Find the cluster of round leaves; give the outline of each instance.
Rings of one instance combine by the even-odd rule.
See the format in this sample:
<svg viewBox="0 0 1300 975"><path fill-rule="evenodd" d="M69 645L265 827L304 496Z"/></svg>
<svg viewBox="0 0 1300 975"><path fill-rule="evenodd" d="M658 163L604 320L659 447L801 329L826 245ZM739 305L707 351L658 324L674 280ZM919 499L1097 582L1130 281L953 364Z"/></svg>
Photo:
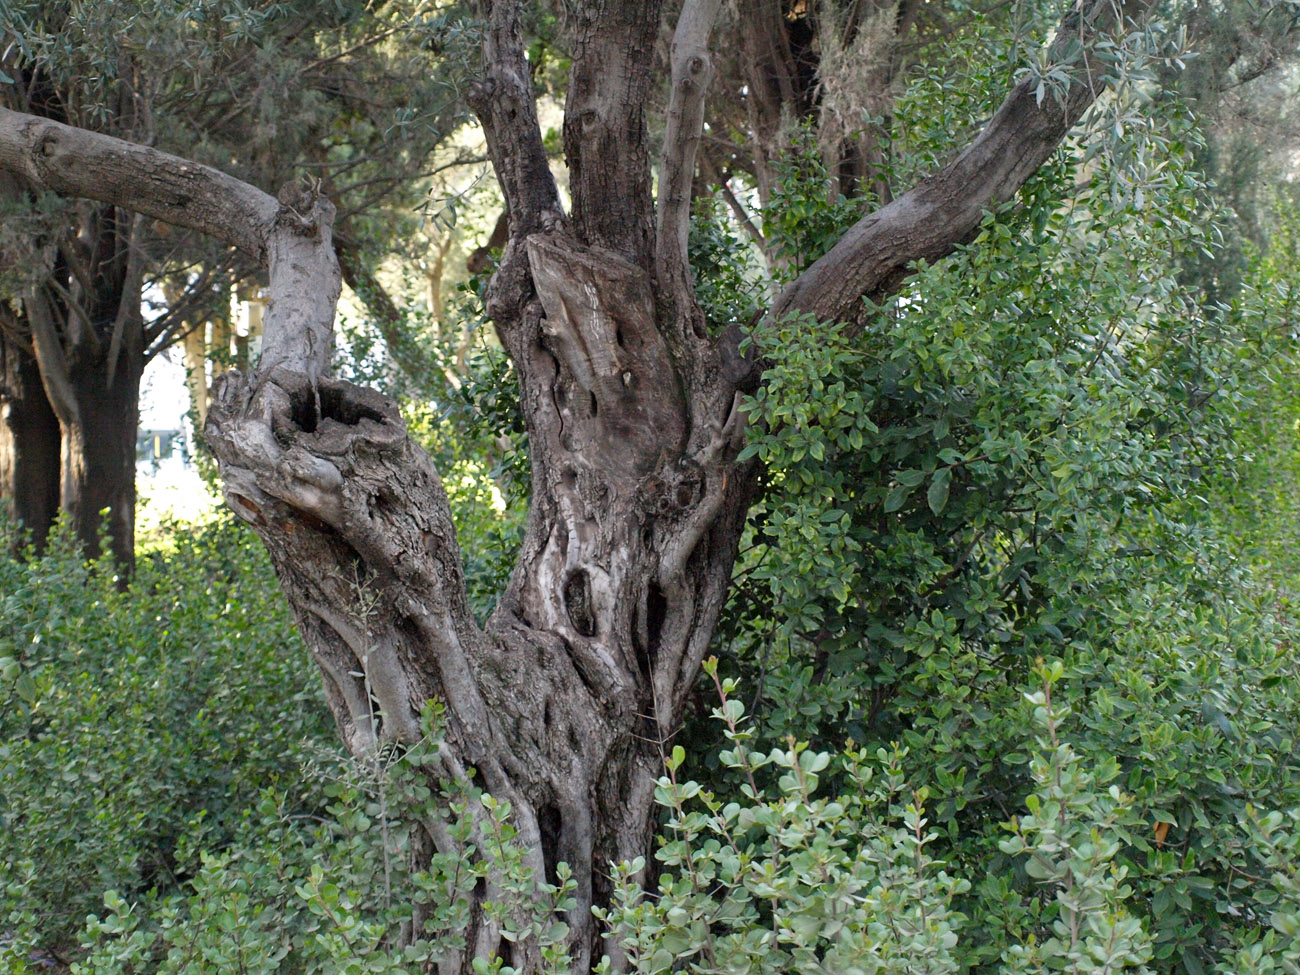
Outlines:
<svg viewBox="0 0 1300 975"><path fill-rule="evenodd" d="M1059 703L1079 717L1070 755L1127 796L1107 858L1125 875L1125 910L1146 927L1153 971L1205 972L1266 940L1283 952L1281 927L1268 934L1258 919L1286 916L1284 884L1255 883L1288 840L1263 841L1251 809L1300 805L1295 755L1300 713L1286 691L1298 677L1290 652L1294 574L1271 572L1266 589L1247 572L1238 540L1271 534L1270 512L1238 500L1260 483L1281 500L1294 478L1251 451L1294 451L1294 403L1271 387L1278 364L1294 362L1289 344L1259 338L1290 319L1284 268L1272 267L1232 306L1204 303L1178 279L1185 257L1209 247L1198 182L1185 153L1195 136L1180 113L1157 103L1133 153L1105 132L1081 169L1064 150L1010 205L987 217L975 240L938 266L921 267L896 298L847 326L791 318L760 329L752 341L766 368L763 386L747 402L751 423L746 455L764 463L769 480L738 567L736 593L720 649L731 671L746 676L764 732L832 746L848 737L871 748L903 743L908 785L928 789L940 854L960 876L997 878L957 898L976 928L1052 938L1052 923L1018 906L1037 879L1005 848L1002 824L1036 787L1033 742L1025 743L1019 688L1040 656L1058 657L1066 670ZM1000 965L1007 942L971 936L965 965ZM811 167L816 184L799 191L834 221L841 203ZM812 219L809 242L787 250L796 262L815 255L828 230ZM720 792L740 784L725 766L714 769Z"/></svg>

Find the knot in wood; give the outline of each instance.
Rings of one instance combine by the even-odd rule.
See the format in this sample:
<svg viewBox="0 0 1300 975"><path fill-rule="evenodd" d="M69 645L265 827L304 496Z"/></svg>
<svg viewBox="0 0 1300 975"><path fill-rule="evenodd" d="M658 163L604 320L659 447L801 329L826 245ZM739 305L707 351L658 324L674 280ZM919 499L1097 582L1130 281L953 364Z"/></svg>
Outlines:
<svg viewBox="0 0 1300 975"><path fill-rule="evenodd" d="M652 474L642 479L637 488L637 501L642 510L649 514L660 517L675 511L684 511L691 507L697 499L703 474L695 465L675 465L661 470L659 474Z"/></svg>
<svg viewBox="0 0 1300 975"><path fill-rule="evenodd" d="M668 509L668 486L662 478L655 475L648 475L638 485L636 495L638 506L648 514L662 514Z"/></svg>
<svg viewBox="0 0 1300 975"><path fill-rule="evenodd" d="M470 104L476 111L480 111L490 102L498 84L495 79L489 77L476 80L471 83L468 90L468 100Z"/></svg>

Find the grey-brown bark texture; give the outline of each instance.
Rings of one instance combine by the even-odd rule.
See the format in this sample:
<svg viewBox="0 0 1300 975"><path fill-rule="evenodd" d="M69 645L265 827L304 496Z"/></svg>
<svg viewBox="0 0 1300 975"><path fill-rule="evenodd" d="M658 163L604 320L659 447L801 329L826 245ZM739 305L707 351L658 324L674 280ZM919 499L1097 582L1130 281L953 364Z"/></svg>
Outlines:
<svg viewBox="0 0 1300 975"><path fill-rule="evenodd" d="M531 447L533 493L525 540L508 587L485 626L470 614L448 500L428 457L407 435L393 401L324 374L339 273L330 239L330 207L313 194L282 193L279 201L203 167L32 118L0 112L0 165L63 192L96 197L215 234L269 261L272 285L264 361L253 375L227 374L210 410L206 433L220 462L227 500L266 543L349 748L363 754L380 739L408 743L418 737L420 707L433 697L445 704L444 776L469 776L512 807L529 863L542 878L566 860L578 882L570 938L576 970L586 970L603 949L590 909L608 898L608 863L650 853L654 782L719 617L757 471L736 462L743 431L736 383L747 378L727 343L709 335L682 254L684 206L708 65L708 22L718 4L687 2L674 48L671 143L665 146L657 235L646 126L657 3L619 0L579 4L564 138L575 205L566 217L542 146L515 1L483 2L483 70L472 94L508 210L508 237L486 304L517 373ZM1098 75L1079 62L1066 104L1035 105L1024 86L1013 92L984 135L943 172L864 221L780 298L779 310L853 316L860 296L894 287L911 259L940 257L974 229L984 208L1011 194L1062 137L1094 96ZM451 953L439 970L467 971L473 956L504 951L522 972L541 961L527 943L508 946L487 914L476 910L464 950ZM1055 53L1066 58L1113 17L1111 4L1098 1L1067 15ZM455 841L431 828L429 845L454 854ZM475 896L493 898L491 882Z"/></svg>
<svg viewBox="0 0 1300 975"><path fill-rule="evenodd" d="M135 445L144 330L140 310L142 271L136 241L139 218L127 209L79 202L70 207L72 228L61 238L10 243L3 256L5 271L21 282L21 296L0 312L0 341L5 347L7 379L2 393L9 419L0 438L0 452L12 460L0 464L0 496L40 547L56 515L62 510L87 553L97 555L106 512L109 547L119 566L130 567L134 552ZM8 179L0 194L9 202L21 197ZM56 476L51 484L48 467L53 456Z"/></svg>

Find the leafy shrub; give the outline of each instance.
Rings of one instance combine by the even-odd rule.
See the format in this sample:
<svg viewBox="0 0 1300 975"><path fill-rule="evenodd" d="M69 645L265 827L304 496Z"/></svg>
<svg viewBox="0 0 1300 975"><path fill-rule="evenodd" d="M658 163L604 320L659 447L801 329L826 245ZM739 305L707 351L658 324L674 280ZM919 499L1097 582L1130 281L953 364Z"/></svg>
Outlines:
<svg viewBox="0 0 1300 975"><path fill-rule="evenodd" d="M749 688L759 737L811 741L810 751L835 754L849 737L858 749L895 755L909 792L927 792L926 816L939 836L926 849L953 877L989 878L954 896L952 910L968 917L958 956L962 971L1056 970L1079 944L1057 898L1034 895L1037 879L1008 844L1004 823L1030 800L1048 809L1043 774L1076 779L1077 850L1095 825L1105 834L1081 876L1106 888L1092 934L1128 944L1123 964L1201 975L1242 950L1254 951L1286 885L1260 882L1289 841L1281 820L1271 847L1249 811L1300 806L1300 711L1290 690L1296 681L1292 524L1296 401L1281 376L1294 369L1294 261L1261 262L1257 279L1232 305L1203 304L1174 278L1179 256L1210 246L1198 202L1203 190L1182 151L1196 135L1179 112L1153 104L1143 141L1162 145L1158 172L1096 145L1087 171L1061 153L1008 207L988 215L975 240L939 265L922 267L894 300L840 326L795 319L771 323L752 338L766 368L764 385L751 396L748 454L764 464L770 484L755 513L719 645L723 670ZM1040 658L1061 662L1054 708L1073 715L1067 751L1029 737L1020 697ZM783 188L825 218L786 225L785 252L803 261L831 237L842 201L826 199L824 174L786 170L809 185ZM731 765L708 762L711 730L698 723L677 740L701 761L701 788L723 797L744 786ZM1037 811L1019 820L1025 845L1059 843ZM830 794L848 796L858 787L850 768L832 763L822 775Z"/></svg>
<svg viewBox="0 0 1300 975"><path fill-rule="evenodd" d="M510 942L533 941L551 972L567 972L563 912L571 908L572 879L562 865L557 886L535 879L514 839L510 807L464 784L430 788L429 769L438 767L438 712L430 707L424 715L426 739L400 754L389 748L361 762L333 762L304 770L296 786L326 800L318 813L303 813L301 800L279 787L267 787L241 816L230 839L219 851L197 853L195 870L182 886L127 895L108 889L101 910L87 918L74 975L142 975L147 972L210 975L229 972L300 973L416 973L471 952L470 899L489 876L498 893L487 913ZM461 852L433 853L428 869L411 869L414 849L431 842L434 833ZM475 971L512 973L499 957L476 958ZM9 961L17 973L27 971L21 949L11 944Z"/></svg>
<svg viewBox="0 0 1300 975"><path fill-rule="evenodd" d="M641 974L677 971L941 975L970 970L984 940L1000 945L1004 972L1145 973L1152 941L1130 905L1136 896L1120 854L1134 819L1132 800L1110 782L1119 772L1114 761L1092 770L1060 735L1070 712L1051 697L1066 668L1058 662L1037 667L1040 689L1022 695L1029 709L1021 739L1032 754L1033 789L1026 798L1027 814L998 825L999 846L1032 881L1015 891L1001 874L987 878L978 894L942 852L953 847L923 808L931 793L908 782L906 748L868 750L852 746L836 755L793 740L766 752L758 746L732 679L718 679L716 660L705 665L722 699L712 716L724 725L729 746L718 758L744 781L734 802L680 776L687 754L676 746L655 795L669 815L656 857L664 869L654 890L645 892L635 880L644 863L623 864L617 869L614 907L597 913L612 927L610 936ZM823 775L839 785L840 793L830 800L817 795Z"/></svg>
<svg viewBox="0 0 1300 975"><path fill-rule="evenodd" d="M232 841L245 815L268 787L296 783L302 763L318 753L337 754L334 735L311 662L302 651L264 554L251 535L228 519L174 533L171 548L142 554L132 583L121 592L108 562L85 564L67 533L56 533L44 557L0 561L0 812L0 862L8 863L0 908L0 927L38 923L41 943L64 946L89 911L99 910L106 887L134 896L152 888L171 890L200 870L199 849L219 849ZM320 808L319 797L294 797L305 809Z"/></svg>

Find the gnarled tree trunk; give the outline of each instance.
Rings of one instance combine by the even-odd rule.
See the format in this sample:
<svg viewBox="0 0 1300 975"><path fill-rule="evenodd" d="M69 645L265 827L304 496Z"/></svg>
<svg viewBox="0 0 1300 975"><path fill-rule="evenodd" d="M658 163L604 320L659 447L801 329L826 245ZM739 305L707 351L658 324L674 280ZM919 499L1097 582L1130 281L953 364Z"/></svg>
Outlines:
<svg viewBox="0 0 1300 975"><path fill-rule="evenodd" d="M590 908L607 901L607 864L648 853L662 745L675 731L721 610L757 472L737 461L743 427L736 386L750 371L726 339L713 339L696 303L686 253L691 187L710 65L707 42L720 0L685 0L672 43L672 80L657 202L652 199L645 119L658 2L614 0L578 4L565 137L575 207L565 217L542 144L514 1L483 3L483 74L472 97L508 207L509 239L487 295L487 306L518 374L532 455L533 494L522 554L497 609L483 627L470 614L448 501L430 459L407 435L392 400L327 376L339 272L331 240L332 206L314 195L283 192L278 200L222 174L148 149L0 110L0 165L50 189L104 199L219 236L270 266L263 360L253 374L227 373L218 387L206 424L229 502L266 543L349 749L363 755L380 740L417 740L421 706L434 697L445 704L446 736L439 774L462 779L475 769L482 787L512 805L527 862L541 879L567 861L578 884L568 939L577 971L588 970L601 949ZM938 259L973 231L986 208L1008 199L1057 145L1103 85L1100 60L1080 58L1098 28L1114 23L1111 0L1096 0L1070 10L1049 55L1073 72L1066 97L1038 105L1031 81L1020 83L976 142L939 174L864 219L776 300L773 314L810 313L822 321L856 318L862 296L887 294L916 258ZM508 944L486 911L475 909L464 950L444 959L441 972L470 971L473 959L496 951L525 973L540 967L535 947ZM429 846L456 854L456 841L432 824ZM497 896L491 881L475 892L480 904Z"/></svg>

